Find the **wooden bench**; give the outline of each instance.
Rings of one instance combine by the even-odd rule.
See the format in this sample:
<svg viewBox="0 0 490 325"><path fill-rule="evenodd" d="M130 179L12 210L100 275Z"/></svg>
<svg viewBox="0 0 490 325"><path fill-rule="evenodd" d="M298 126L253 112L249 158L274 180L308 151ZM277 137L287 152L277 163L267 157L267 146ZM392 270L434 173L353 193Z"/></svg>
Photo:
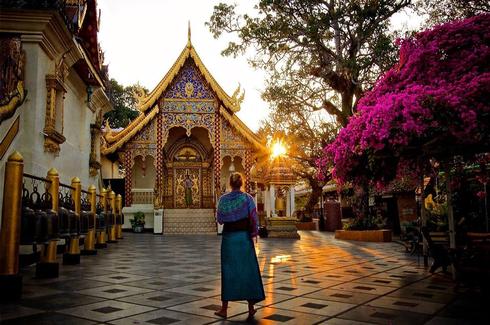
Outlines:
<svg viewBox="0 0 490 325"><path fill-rule="evenodd" d="M449 233L447 232L429 232L429 235L432 240L435 244L440 245L446 248L449 248L450 246Z"/></svg>
<svg viewBox="0 0 490 325"><path fill-rule="evenodd" d="M462 250L458 251L458 254L455 260L455 264L459 281L463 282L469 285L474 285L480 287L486 288L486 290L490 290L490 233L480 233L468 232L466 235L466 244Z"/></svg>
<svg viewBox="0 0 490 325"><path fill-rule="evenodd" d="M451 259L449 253L449 234L446 232L430 232L427 228L423 227L421 230L422 234L427 242L430 256L433 256L434 261L430 269L430 272L433 273L440 267L442 267L443 271L446 272L448 267L451 263Z"/></svg>

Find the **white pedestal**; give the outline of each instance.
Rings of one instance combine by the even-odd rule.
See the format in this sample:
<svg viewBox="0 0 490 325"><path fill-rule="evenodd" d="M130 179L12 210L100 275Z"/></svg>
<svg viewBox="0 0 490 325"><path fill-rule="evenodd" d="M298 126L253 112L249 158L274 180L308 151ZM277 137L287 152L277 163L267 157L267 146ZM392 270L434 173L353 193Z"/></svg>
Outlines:
<svg viewBox="0 0 490 325"><path fill-rule="evenodd" d="M273 238L289 238L300 239L300 236L297 231L296 224L296 218L278 217L267 218L267 223L268 237Z"/></svg>
<svg viewBox="0 0 490 325"><path fill-rule="evenodd" d="M224 225L219 224L218 222L217 225L217 233L218 235L222 234Z"/></svg>
<svg viewBox="0 0 490 325"><path fill-rule="evenodd" d="M163 232L163 209L157 209L159 210L154 210L154 216L153 233L156 234L162 234Z"/></svg>

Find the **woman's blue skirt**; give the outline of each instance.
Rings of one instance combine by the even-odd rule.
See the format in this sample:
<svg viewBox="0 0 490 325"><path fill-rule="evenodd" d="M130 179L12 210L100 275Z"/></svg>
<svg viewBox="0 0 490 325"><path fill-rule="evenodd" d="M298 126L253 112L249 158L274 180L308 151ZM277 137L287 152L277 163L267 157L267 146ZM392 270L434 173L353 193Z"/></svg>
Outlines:
<svg viewBox="0 0 490 325"><path fill-rule="evenodd" d="M234 231L232 232L223 232L222 236L221 255L221 269L222 301L230 301L247 300L255 303L264 300L265 296L261 277L253 242L249 235L248 231Z"/></svg>

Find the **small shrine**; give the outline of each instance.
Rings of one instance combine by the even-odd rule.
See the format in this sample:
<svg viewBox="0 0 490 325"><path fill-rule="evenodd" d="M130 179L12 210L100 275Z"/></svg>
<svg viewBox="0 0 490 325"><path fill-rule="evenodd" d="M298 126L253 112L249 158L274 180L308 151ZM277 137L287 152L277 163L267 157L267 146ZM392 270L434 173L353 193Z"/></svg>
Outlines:
<svg viewBox="0 0 490 325"><path fill-rule="evenodd" d="M252 168L251 177L254 187L253 192L256 198L260 219L260 223L267 228L269 237L292 238L300 239L296 226L297 219L294 215L295 209L295 190L294 186L297 180L292 171L291 167L292 163L286 155L286 151L284 147L281 143L275 143L272 147L270 159L265 163L259 163Z"/></svg>

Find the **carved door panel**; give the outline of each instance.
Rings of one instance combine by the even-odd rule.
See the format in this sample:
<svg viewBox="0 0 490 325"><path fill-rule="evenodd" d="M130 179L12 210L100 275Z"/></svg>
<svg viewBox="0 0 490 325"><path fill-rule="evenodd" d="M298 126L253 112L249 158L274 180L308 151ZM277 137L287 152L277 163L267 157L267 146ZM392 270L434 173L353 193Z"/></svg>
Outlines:
<svg viewBox="0 0 490 325"><path fill-rule="evenodd" d="M174 175L174 185L175 187L174 192L175 208L201 208L201 176L200 169L196 168L175 168ZM186 187L191 189L190 193L192 197L186 199L186 195L189 195L186 192Z"/></svg>

